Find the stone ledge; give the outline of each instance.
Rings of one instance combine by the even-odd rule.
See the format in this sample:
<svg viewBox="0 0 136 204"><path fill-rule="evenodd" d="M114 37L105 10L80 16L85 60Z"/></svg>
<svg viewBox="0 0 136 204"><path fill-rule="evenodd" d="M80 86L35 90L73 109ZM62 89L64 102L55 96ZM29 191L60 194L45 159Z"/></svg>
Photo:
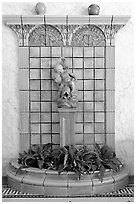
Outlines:
<svg viewBox="0 0 136 204"><path fill-rule="evenodd" d="M24 193L29 193L54 196L52 195L59 196L80 196L84 195L85 196L104 193L108 192L112 192L116 190L118 190L128 184L128 172L126 168L124 167L118 172L117 173L113 173L112 171L107 170L104 175L104 177L102 183L98 177L98 175L99 171L97 171L93 174L86 174L82 176L80 180L77 180L74 172L62 172L59 176L57 171L47 170L42 170L34 168L30 168L20 169L21 170L17 171L20 165L18 163L17 165L17 160L13 160L9 165L8 170L7 168L8 184L14 189L19 190Z"/></svg>
<svg viewBox="0 0 136 204"><path fill-rule="evenodd" d="M79 25L85 24L89 24L91 20L91 24L111 24L111 19L113 19L113 25L116 24L126 24L127 22L130 18L130 16L124 15L114 15L116 16L110 15L93 15L91 16L87 15L85 15L80 16L68 16L69 25L70 24L81 24ZM3 23L7 24L8 25L12 25L16 24L17 25L21 25L21 18L24 26L25 25L29 24L32 25L37 25L44 24L44 15L30 15L26 16L16 15L3 15ZM49 16L47 15L45 16L46 20L46 24L65 24L66 22L67 16Z"/></svg>

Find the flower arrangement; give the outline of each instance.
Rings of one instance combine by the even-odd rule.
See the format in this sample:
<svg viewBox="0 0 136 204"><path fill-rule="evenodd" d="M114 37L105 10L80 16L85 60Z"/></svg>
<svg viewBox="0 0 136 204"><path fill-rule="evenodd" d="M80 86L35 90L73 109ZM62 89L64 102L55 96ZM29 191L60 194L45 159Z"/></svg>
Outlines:
<svg viewBox="0 0 136 204"><path fill-rule="evenodd" d="M109 147L107 145L103 145L102 147L95 143L94 146L94 151L90 150L85 146L79 149L72 145L62 147L52 148L53 145L50 143L46 144L40 145L32 145L30 149L26 152L25 150L23 153L19 153L18 163L21 164L20 168L18 169L32 167L43 169L48 169L58 171L58 175L59 174L64 171L71 171L75 172L75 175L79 180L83 174L92 173L93 173L98 170L99 172L99 177L102 183L103 180L105 169L112 169L114 173L115 172L119 171L119 170L122 165L122 164L116 156L115 152Z"/></svg>

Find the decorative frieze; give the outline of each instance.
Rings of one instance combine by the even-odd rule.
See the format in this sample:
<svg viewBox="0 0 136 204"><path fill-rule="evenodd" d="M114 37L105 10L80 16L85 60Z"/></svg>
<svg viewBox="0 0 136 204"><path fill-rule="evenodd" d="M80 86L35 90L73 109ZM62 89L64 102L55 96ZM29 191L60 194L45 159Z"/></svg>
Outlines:
<svg viewBox="0 0 136 204"><path fill-rule="evenodd" d="M72 16L61 17L47 16L32 16L28 17L24 16L3 16L4 23L10 27L16 34L18 38L20 47L21 46L77 46L101 46L101 43L107 40L114 40L115 35L120 28L126 24L130 17L128 16L117 17L109 16L92 16L94 17L82 16L78 17Z"/></svg>

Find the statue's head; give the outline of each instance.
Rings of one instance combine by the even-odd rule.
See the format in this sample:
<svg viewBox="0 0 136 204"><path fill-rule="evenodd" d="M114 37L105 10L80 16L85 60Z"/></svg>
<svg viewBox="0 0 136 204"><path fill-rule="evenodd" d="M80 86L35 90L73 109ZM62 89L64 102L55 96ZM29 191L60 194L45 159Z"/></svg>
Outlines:
<svg viewBox="0 0 136 204"><path fill-rule="evenodd" d="M54 71L58 73L62 73L64 70L63 71L63 66L60 64L58 64L54 66Z"/></svg>

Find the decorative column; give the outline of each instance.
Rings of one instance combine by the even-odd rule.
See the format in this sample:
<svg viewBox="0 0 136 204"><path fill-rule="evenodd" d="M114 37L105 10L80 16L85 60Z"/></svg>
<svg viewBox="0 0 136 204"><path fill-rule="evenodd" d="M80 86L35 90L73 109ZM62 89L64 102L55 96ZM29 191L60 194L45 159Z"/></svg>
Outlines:
<svg viewBox="0 0 136 204"><path fill-rule="evenodd" d="M58 110L60 118L60 146L72 145L76 144L74 143L75 127L75 118L77 110L76 108L69 108L65 109L61 108L58 108Z"/></svg>

